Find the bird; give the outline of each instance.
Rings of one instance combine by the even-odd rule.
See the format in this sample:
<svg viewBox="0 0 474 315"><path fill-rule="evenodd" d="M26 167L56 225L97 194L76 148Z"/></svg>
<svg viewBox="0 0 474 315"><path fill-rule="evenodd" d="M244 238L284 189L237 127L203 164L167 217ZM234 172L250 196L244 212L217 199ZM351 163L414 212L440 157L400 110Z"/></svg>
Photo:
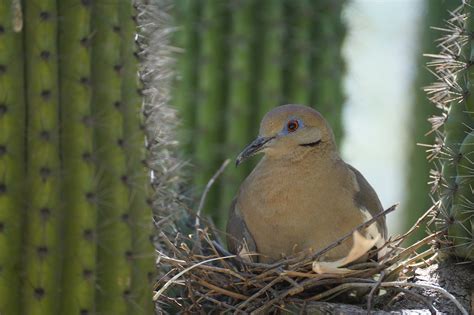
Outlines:
<svg viewBox="0 0 474 315"><path fill-rule="evenodd" d="M308 106L293 104L288 104L276 107L267 113L262 119L258 136L236 157L236 167L252 156L263 152L263 157L242 183L230 206L227 227L227 244L229 251L254 262L267 263L274 262L289 256L299 254L308 255L322 249L384 210L374 189L359 171L342 160L339 154L331 127L319 112ZM387 235L386 219L382 215L360 234L355 232L353 239L348 239L322 256L325 261L332 261L333 265L329 264L327 269L336 272L337 268L354 259L351 255L363 248L366 253L373 246L382 247ZM356 253L355 260L364 253Z"/></svg>

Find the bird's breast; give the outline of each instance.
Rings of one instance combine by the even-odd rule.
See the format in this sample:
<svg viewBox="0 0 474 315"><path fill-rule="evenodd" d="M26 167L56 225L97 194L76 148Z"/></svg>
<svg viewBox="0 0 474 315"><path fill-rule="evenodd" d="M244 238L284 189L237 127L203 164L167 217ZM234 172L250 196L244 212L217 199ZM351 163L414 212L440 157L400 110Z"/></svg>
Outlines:
<svg viewBox="0 0 474 315"><path fill-rule="evenodd" d="M259 252L272 257L276 259L282 255L288 255L293 252L308 248L315 250L324 247L362 222L361 214L353 207L353 194L347 186L341 184L337 174L330 167L319 169L312 167L304 167L297 170L282 165L279 167L260 165L251 174L242 185L238 202L250 232L254 238Z"/></svg>

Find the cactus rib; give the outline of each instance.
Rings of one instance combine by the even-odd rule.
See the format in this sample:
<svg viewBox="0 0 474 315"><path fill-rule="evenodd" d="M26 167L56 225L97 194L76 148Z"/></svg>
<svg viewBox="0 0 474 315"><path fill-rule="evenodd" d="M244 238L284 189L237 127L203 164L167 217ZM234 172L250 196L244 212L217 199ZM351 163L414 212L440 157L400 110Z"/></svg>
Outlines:
<svg viewBox="0 0 474 315"><path fill-rule="evenodd" d="M147 202L150 185L144 163L146 157L145 153L145 136L141 126L141 104L142 100L138 86L138 63L134 35L136 31L135 10L131 3L125 2L120 4L120 14L123 27L122 32L122 52L123 70L122 93L122 104L121 109L124 120L123 130L124 134L124 142L127 152L127 184L130 209L129 223L132 235L132 277L130 287L130 295L133 302L129 304L129 314L151 314L153 310L151 291L154 269L153 259L154 251L151 243L152 225L152 214L150 206Z"/></svg>
<svg viewBox="0 0 474 315"><path fill-rule="evenodd" d="M12 1L1 1L0 6L0 268L2 275L0 279L0 314L20 314L20 278L19 268L21 264L22 249L21 245L22 237L21 233L24 220L23 190L25 174L25 118L24 76L22 33L17 33L13 28L14 13L11 9Z"/></svg>
<svg viewBox="0 0 474 315"><path fill-rule="evenodd" d="M61 153L64 179L62 187L63 202L67 207L67 214L64 219L65 228L64 269L62 282L65 289L61 299L61 314L77 314L81 312L93 312L95 308L94 302L95 298L96 252L97 245L94 236L96 234L97 212L94 195L96 191L95 171L93 153L93 133L91 117L91 87L90 50L87 40L90 36L91 7L87 2L76 0L66 0L59 2L60 22L59 45L60 57L60 76L61 126L62 130L61 139Z"/></svg>
<svg viewBox="0 0 474 315"><path fill-rule="evenodd" d="M126 161L124 149L123 116L120 110L122 103L122 97L121 92L123 68L120 51L121 45L121 32L118 2L103 1L94 2L92 22L94 32L92 54L92 104L93 108L96 144L95 151L97 155L97 169L100 177L98 191L98 250L97 297L97 313L125 314L128 308L127 303L130 296L131 268L131 233L128 222L129 217L128 190L126 184Z"/></svg>
<svg viewBox="0 0 474 315"><path fill-rule="evenodd" d="M23 283L23 314L55 314L58 310L58 299L60 291L60 284L61 224L62 214L59 198L60 176L59 143L59 121L57 43L57 2L52 0L39 0L25 1L25 26L27 97L27 112L28 133L27 147L28 211L26 223L25 256L25 279Z"/></svg>

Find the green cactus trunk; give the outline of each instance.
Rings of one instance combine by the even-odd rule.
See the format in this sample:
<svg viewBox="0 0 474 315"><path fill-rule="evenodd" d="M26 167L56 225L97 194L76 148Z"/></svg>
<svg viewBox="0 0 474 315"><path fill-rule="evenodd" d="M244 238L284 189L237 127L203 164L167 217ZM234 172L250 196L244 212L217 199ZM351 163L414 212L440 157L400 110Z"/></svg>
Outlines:
<svg viewBox="0 0 474 315"><path fill-rule="evenodd" d="M0 2L0 174L0 270L0 314L151 314L153 310L151 295L154 264L154 251L151 242L152 215L148 200L150 177L145 168L145 138L141 124L141 96L135 47L136 24L133 2L65 0L34 0L22 1L15 0Z"/></svg>
<svg viewBox="0 0 474 315"><path fill-rule="evenodd" d="M447 230L446 240L441 244L448 244L447 249L454 255L467 259L474 260L474 233L473 229L474 217L474 196L472 179L474 172L472 155L474 151L473 138L474 121L472 115L474 108L474 100L472 96L472 73L471 60L473 53L473 49L470 24L474 18L473 11L470 1L456 9L450 22L452 27L451 32L442 40L449 40L447 45L442 46L441 54L452 58L442 58L432 57L436 60L431 64L440 79L433 87L427 89L432 100L438 108L443 109L443 115L432 120L434 129L440 128L431 152L435 155L436 169L432 171L435 180L433 188L439 205L438 228ZM439 91L433 93L433 89Z"/></svg>
<svg viewBox="0 0 474 315"><path fill-rule="evenodd" d="M254 134L252 134L252 120L254 103L253 94L253 54L254 40L253 31L256 27L254 18L255 6L255 2L251 0L247 0L233 3L232 12L231 38L236 47L230 53L230 57L229 76L234 79L230 83L228 104L224 118L226 128L225 139L225 152L237 152L243 148ZM250 164L240 167L230 167L225 174L226 185L222 187L221 202L218 225L222 227L226 221L228 208L237 191L236 188L248 173Z"/></svg>
<svg viewBox="0 0 474 315"><path fill-rule="evenodd" d="M343 129L341 115L345 99L342 85L345 66L341 50L345 36L345 27L342 21L342 11L345 1L341 0L326 0L322 1L313 1L312 4L314 13L311 26L312 32L311 42L315 45L311 48L312 54L312 61L311 68L313 69L310 89L311 91L311 100L309 104L322 113L331 126L337 143L340 144L343 134Z"/></svg>
<svg viewBox="0 0 474 315"><path fill-rule="evenodd" d="M97 272L96 259L97 244L95 238L97 226L97 207L93 196L97 193L95 173L95 167L93 161L93 146L94 138L92 126L91 88L90 47L82 40L90 35L91 8L78 0L60 1L59 11L62 18L61 29L59 36L60 66L61 89L60 90L62 135L61 140L63 171L64 178L62 188L63 199L67 209L67 214L64 219L65 235L64 259L68 262L64 264L63 287L68 289L63 292L61 303L61 314L77 314L82 311L92 312L95 308L95 277ZM66 244L76 244L70 247Z"/></svg>
<svg viewBox="0 0 474 315"><path fill-rule="evenodd" d="M131 265L132 247L132 238L128 220L130 216L127 183L127 171L125 155L124 126L124 118L120 109L123 105L121 91L122 84L123 64L121 58L121 37L120 8L117 2L100 1L94 4L93 27L96 33L93 38L92 58L93 90L92 100L93 114L96 119L95 124L96 150L98 161L97 165L100 176L98 189L99 193L98 214L100 223L98 229L98 269L97 312L104 313L123 314L127 313L132 271Z"/></svg>
<svg viewBox="0 0 474 315"><path fill-rule="evenodd" d="M130 299L128 314L153 314L152 293L152 283L155 268L153 258L153 247L150 241L152 237L152 212L148 201L150 186L145 163L146 157L142 119L141 115L142 99L141 92L138 88L140 85L138 81L138 55L134 40L134 36L136 32L136 13L131 3L123 2L120 6L120 19L123 23L121 56L123 65L122 78L122 98L121 111L124 118L123 130L124 134L124 148L128 152L126 164L126 183L128 191L129 217L128 222L132 232L132 278L130 286Z"/></svg>
<svg viewBox="0 0 474 315"><path fill-rule="evenodd" d="M261 52L262 56L261 61L262 64L261 69L260 83L258 86L258 117L261 118L269 111L273 108L283 103L283 82L284 78L281 66L283 62L284 48L283 41L285 30L283 0L264 0L262 6L262 12L266 12L262 18L262 45Z"/></svg>
<svg viewBox="0 0 474 315"><path fill-rule="evenodd" d="M25 118L24 70L22 34L14 29L16 13L13 9L15 2L9 1L1 1L0 6L0 151L0 267L2 275L0 279L0 314L20 314L20 271L22 248L21 243L24 218L24 209L27 205L23 198L24 194L25 164Z"/></svg>
<svg viewBox="0 0 474 315"><path fill-rule="evenodd" d="M59 197L59 188L62 183L60 178L59 135L58 59L57 27L58 13L55 0L29 1L25 3L25 18L26 68L27 90L27 147L28 193L29 199L26 223L25 256L25 271L23 303L23 314L55 314L58 310L61 268L60 264L62 221L63 212Z"/></svg>
<svg viewBox="0 0 474 315"><path fill-rule="evenodd" d="M285 57L285 77L286 99L285 103L302 104L311 106L310 102L311 90L310 81L318 78L311 78L311 30L311 23L313 16L311 5L309 0L302 0L298 1L287 1L287 10L288 14L287 19L288 27L287 36L288 48Z"/></svg>
<svg viewBox="0 0 474 315"><path fill-rule="evenodd" d="M227 35L225 1L212 0L202 3L202 29L200 39L201 44L199 56L200 60L197 110L196 119L196 128L195 163L199 171L195 176L195 187L202 190L222 162L221 146L224 124L223 117L226 100L226 86L225 82L226 64L226 51L225 36ZM222 212L219 208L218 190L214 189L209 194L207 200L207 213L212 215L216 223L223 219L218 218Z"/></svg>
<svg viewBox="0 0 474 315"><path fill-rule="evenodd" d="M460 158L457 164L457 174L455 182L457 189L453 199L450 214L454 219L449 225L448 230L448 234L453 243L454 252L458 255L474 261L474 232L473 228L474 218L473 208L474 202L473 189L473 181L472 177L474 168L474 132L470 132L464 139L460 147L459 154Z"/></svg>

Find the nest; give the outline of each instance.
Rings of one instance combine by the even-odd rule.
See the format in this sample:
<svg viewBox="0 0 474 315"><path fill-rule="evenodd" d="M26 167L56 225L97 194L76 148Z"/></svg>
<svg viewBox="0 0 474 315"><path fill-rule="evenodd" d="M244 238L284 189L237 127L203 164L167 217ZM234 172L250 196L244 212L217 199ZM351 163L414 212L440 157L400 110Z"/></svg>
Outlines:
<svg viewBox="0 0 474 315"><path fill-rule="evenodd" d="M367 262L353 264L346 267L351 270L343 274L317 274L313 269L313 264L327 252L352 236L354 231L363 229L379 218L396 209L396 205L389 208L309 257L293 256L272 264L256 263L230 253L225 249L220 240L221 234L210 221L202 219L200 215L206 194L217 174L206 187L197 212L188 209L187 227L178 228L176 224L170 229L166 219L161 220L160 229L160 240L158 246L158 262L162 275L155 287L154 299L161 311L205 312L269 313L283 311L300 312L306 309L319 309L327 307L327 301L357 304L364 304L368 311L378 304L388 305L401 292L423 302L432 312L436 311L426 298L408 288L424 285L405 282L413 275L416 268L429 266L436 258L437 254L434 242L442 231L429 235L422 240L406 248L400 246L412 233L430 223L434 216L435 206L427 211L408 232L402 235L389 239L383 247L369 252L371 258ZM430 288L443 294L455 303L455 299L440 287ZM376 261L377 253L384 248L384 255Z"/></svg>

